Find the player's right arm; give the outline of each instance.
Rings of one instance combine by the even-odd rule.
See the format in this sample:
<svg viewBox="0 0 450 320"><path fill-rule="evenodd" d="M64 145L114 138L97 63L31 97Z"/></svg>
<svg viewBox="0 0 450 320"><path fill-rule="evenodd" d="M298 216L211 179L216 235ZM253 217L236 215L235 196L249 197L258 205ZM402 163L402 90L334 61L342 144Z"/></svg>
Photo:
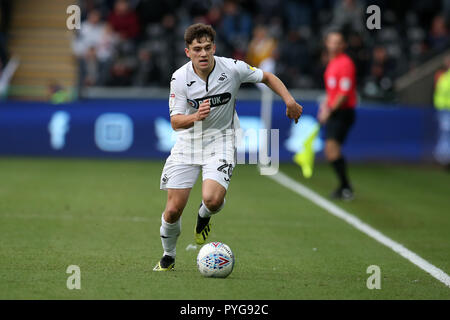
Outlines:
<svg viewBox="0 0 450 320"><path fill-rule="evenodd" d="M178 71L173 74L170 84L170 92L169 105L171 125L174 130L185 129L189 128L193 126L194 122L203 120L209 115L210 109L210 104L209 100L205 101L200 104L198 111L192 114L188 114L188 107L186 93L186 87L184 79L183 73Z"/></svg>
<svg viewBox="0 0 450 320"><path fill-rule="evenodd" d="M186 129L192 127L196 121L201 121L203 120L209 115L210 111L210 102L211 101L207 100L206 101L201 103L197 112L193 114L185 115L179 114L172 116L171 117L171 124L173 129L175 130L182 129Z"/></svg>

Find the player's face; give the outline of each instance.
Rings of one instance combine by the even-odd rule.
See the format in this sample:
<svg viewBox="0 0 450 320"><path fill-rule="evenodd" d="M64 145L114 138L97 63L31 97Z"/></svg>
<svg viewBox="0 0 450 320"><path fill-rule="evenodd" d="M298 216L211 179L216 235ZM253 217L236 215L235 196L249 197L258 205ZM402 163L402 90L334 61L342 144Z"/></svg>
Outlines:
<svg viewBox="0 0 450 320"><path fill-rule="evenodd" d="M204 37L199 41L195 38L192 43L185 50L187 56L191 59L195 69L199 71L204 72L210 71L213 67L214 63L214 56L216 48L215 44L210 40Z"/></svg>
<svg viewBox="0 0 450 320"><path fill-rule="evenodd" d="M339 33L331 33L327 36L325 44L328 52L330 53L328 54L334 55L338 54L344 51L345 49L345 43L343 38L341 34Z"/></svg>

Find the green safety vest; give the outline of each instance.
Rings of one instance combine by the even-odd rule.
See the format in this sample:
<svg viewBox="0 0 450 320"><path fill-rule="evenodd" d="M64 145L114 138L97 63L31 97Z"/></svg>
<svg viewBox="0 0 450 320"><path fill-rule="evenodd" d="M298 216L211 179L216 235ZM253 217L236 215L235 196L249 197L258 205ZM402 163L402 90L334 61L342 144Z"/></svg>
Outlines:
<svg viewBox="0 0 450 320"><path fill-rule="evenodd" d="M435 91L434 96L434 103L435 107L439 110L443 110L445 109L450 110L450 70L448 70L442 75L440 77L437 82Z"/></svg>

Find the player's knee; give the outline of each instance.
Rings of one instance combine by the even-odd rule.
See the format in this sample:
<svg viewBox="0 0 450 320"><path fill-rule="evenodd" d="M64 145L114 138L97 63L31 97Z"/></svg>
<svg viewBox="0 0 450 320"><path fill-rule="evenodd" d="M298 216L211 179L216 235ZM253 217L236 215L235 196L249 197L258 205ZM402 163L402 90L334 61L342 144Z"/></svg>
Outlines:
<svg viewBox="0 0 450 320"><path fill-rule="evenodd" d="M222 197L218 196L211 195L204 198L203 201L208 210L212 212L215 212L221 209L224 200Z"/></svg>
<svg viewBox="0 0 450 320"><path fill-rule="evenodd" d="M165 211L164 220L168 223L175 223L179 219L181 215L183 210L182 209L175 206L167 206L166 210Z"/></svg>

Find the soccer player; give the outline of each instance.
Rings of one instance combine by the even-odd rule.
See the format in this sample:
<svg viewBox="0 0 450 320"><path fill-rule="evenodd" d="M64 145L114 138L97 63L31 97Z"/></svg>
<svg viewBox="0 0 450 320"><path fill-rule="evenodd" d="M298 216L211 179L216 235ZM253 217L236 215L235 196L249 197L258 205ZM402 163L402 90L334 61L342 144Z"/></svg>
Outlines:
<svg viewBox="0 0 450 320"><path fill-rule="evenodd" d="M337 31L330 31L326 37L325 44L329 58L329 62L325 71L324 76L326 92L326 98L320 106L318 114L318 119L321 124L325 126L325 156L327 160L332 166L339 181L339 187L331 194L332 198L347 200L353 200L353 189L349 180L346 161L342 152L341 148L346 139L347 135L355 120L355 108L357 100L356 93L356 78L355 65L349 56L344 53L346 46L343 34Z"/></svg>
<svg viewBox="0 0 450 320"><path fill-rule="evenodd" d="M211 26L199 23L190 26L186 29L184 38L186 45L185 52L190 61L173 73L170 85L169 105L171 124L178 134L176 142L162 170L160 189L167 190L167 203L161 219L160 235L164 252L163 256L153 270L158 271L165 271L173 269L175 262L177 239L181 231L181 216L187 202L191 190L201 170L202 174L202 201L199 208L194 235L197 244L203 244L211 231L210 217L224 208L226 193L236 161L235 131L239 126L236 110L236 96L241 83L264 83L282 98L286 106L286 115L297 123L302 113L302 107L298 104L278 77L271 73L260 70L238 60L215 56L215 31Z"/></svg>

